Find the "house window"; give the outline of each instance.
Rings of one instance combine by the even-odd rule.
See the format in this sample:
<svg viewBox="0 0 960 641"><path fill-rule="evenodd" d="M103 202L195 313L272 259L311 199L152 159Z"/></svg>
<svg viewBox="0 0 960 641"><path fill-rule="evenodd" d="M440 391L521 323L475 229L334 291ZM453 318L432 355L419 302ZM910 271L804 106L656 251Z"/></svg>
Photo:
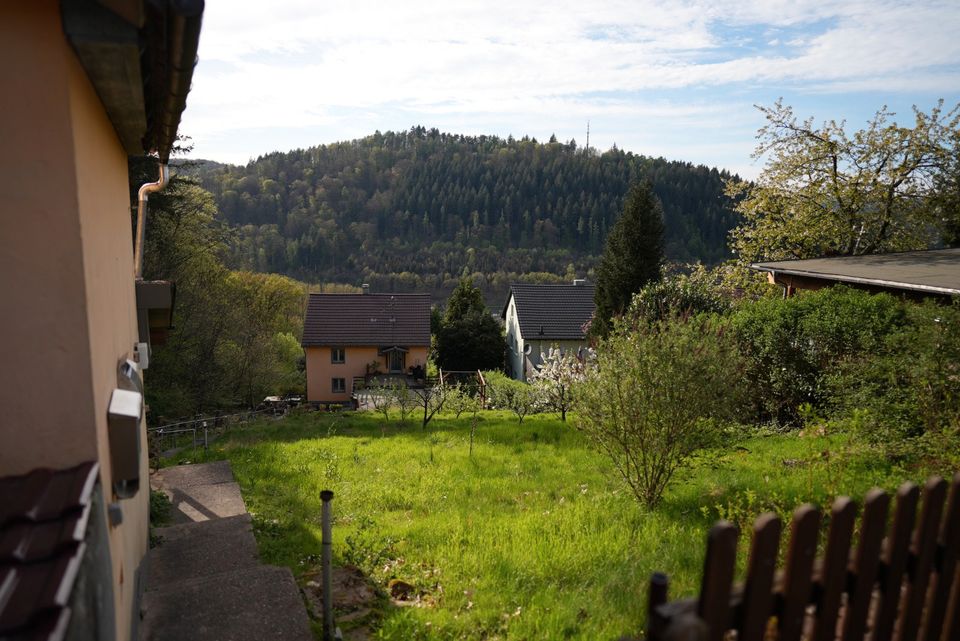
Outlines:
<svg viewBox="0 0 960 641"><path fill-rule="evenodd" d="M341 364L345 362L345 349L341 347L335 347L331 349L331 362L335 364Z"/></svg>
<svg viewBox="0 0 960 641"><path fill-rule="evenodd" d="M345 378L332 378L332 393L346 393Z"/></svg>

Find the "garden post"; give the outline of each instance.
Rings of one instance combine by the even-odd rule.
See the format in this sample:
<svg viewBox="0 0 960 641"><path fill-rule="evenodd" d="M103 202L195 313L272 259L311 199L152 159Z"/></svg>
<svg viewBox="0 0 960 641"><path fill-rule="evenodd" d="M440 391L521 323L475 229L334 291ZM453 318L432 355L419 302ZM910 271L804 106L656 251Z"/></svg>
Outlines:
<svg viewBox="0 0 960 641"><path fill-rule="evenodd" d="M329 490L323 490L320 495L322 502L322 553L321 557L323 612L323 641L332 641L334 637L332 598L332 542L331 501L335 493Z"/></svg>

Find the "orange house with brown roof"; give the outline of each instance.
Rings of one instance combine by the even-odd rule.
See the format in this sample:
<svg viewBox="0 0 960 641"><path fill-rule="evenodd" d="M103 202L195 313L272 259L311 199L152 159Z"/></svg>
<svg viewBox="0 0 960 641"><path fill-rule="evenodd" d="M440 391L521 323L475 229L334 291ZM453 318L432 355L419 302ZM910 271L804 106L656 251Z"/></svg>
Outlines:
<svg viewBox="0 0 960 641"><path fill-rule="evenodd" d="M408 375L425 371L430 347L430 294L386 294L364 293L360 294L311 294L308 303L302 342L306 357L307 395L308 402L349 404L352 400L355 382L372 374Z"/></svg>

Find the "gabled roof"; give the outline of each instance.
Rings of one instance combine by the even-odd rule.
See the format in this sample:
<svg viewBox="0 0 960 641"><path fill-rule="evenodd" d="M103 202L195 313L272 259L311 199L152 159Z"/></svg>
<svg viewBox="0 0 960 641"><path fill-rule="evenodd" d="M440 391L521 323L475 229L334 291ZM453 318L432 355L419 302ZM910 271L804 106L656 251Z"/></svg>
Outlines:
<svg viewBox="0 0 960 641"><path fill-rule="evenodd" d="M584 326L591 318L595 310L594 295L595 289L594 285L585 283L580 285L566 284L513 284L501 314L505 318L511 295L515 301L521 334L525 340L537 339L552 340L583 340L585 336Z"/></svg>
<svg viewBox="0 0 960 641"><path fill-rule="evenodd" d="M772 273L778 279L784 276L793 277L828 283L837 282L877 289L905 291L939 295L960 295L960 248L813 259L757 263L750 265L753 269Z"/></svg>
<svg viewBox="0 0 960 641"><path fill-rule="evenodd" d="M372 294L310 294L304 327L302 346L337 346L360 345L387 346L430 346L430 308L431 300L429 294Z"/></svg>

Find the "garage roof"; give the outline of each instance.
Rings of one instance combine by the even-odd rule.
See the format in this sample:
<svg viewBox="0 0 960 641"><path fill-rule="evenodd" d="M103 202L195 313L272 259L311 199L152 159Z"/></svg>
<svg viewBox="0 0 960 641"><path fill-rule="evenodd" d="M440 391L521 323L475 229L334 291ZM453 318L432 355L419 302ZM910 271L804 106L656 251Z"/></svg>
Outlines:
<svg viewBox="0 0 960 641"><path fill-rule="evenodd" d="M828 281L888 290L896 290L941 295L960 295L960 248L882 254L756 263L751 268L773 274L775 278L782 276L798 276L820 281Z"/></svg>

